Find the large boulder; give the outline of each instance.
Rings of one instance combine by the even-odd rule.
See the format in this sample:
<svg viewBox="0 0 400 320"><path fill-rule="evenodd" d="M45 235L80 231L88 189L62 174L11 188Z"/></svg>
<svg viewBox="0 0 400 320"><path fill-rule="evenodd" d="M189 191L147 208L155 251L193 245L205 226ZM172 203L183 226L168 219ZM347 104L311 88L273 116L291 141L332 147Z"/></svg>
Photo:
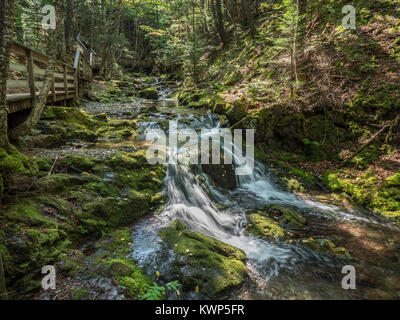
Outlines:
<svg viewBox="0 0 400 320"><path fill-rule="evenodd" d="M139 90L138 96L141 98L156 100L159 98L159 95L156 89L152 87L144 89L140 91Z"/></svg>
<svg viewBox="0 0 400 320"><path fill-rule="evenodd" d="M218 186L224 189L228 189L232 190L237 186L236 179L235 169L234 169L233 165L226 165L222 163L220 164L203 164L202 166L203 172L210 176L214 183Z"/></svg>
<svg viewBox="0 0 400 320"><path fill-rule="evenodd" d="M159 235L169 248L173 250L176 255L175 267L170 270L176 273L173 276L178 278L183 285L184 292L198 292L201 298L214 298L227 291L235 288L243 284L247 276L247 271L244 263L246 259L245 253L239 249L207 236L197 233L188 231L183 223L178 221L173 223L167 228L160 230Z"/></svg>
<svg viewBox="0 0 400 320"><path fill-rule="evenodd" d="M248 115L246 114L248 114L245 106L244 105L243 101L239 100L238 100L234 102L232 107L226 112L226 115L229 120L232 124L234 124L240 121Z"/></svg>

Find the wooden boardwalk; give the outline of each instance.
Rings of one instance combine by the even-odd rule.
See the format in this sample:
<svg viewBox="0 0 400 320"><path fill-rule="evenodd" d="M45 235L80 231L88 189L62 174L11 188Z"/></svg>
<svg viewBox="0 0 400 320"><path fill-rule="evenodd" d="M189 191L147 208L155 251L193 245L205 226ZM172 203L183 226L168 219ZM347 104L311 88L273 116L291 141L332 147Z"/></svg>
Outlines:
<svg viewBox="0 0 400 320"><path fill-rule="evenodd" d="M13 42L10 52L9 79L7 82L7 99L8 113L11 114L24 110L32 108L43 84L43 80L48 59L48 57L42 53L27 47L17 42ZM84 55L79 49L76 54L75 65L72 66L56 60L55 69L52 76L51 89L48 95L46 104L51 104L74 99L81 97L83 88L87 82L91 81L93 73L90 63L90 58Z"/></svg>

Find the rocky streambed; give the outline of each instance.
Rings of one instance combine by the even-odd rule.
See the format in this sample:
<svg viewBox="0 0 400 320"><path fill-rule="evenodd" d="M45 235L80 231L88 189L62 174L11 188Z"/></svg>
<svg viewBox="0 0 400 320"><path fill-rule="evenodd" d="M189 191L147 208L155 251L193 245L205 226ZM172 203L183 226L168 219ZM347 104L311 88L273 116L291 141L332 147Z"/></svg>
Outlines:
<svg viewBox="0 0 400 320"><path fill-rule="evenodd" d="M177 120L181 128L191 128L198 132L203 128L220 130L227 121L200 108L192 109L178 106L176 100L163 97L157 101L139 99L129 102L88 103L79 108L47 107L37 128L31 136L24 137L25 152L33 158L23 158L25 171L14 178L12 193L16 199L3 207L2 231L0 235L8 282L20 298L34 296L38 299L227 299L333 299L400 298L400 236L397 227L369 212L346 207L326 196L297 195L282 190L276 172L257 161L255 171L244 177L232 179L233 167L228 165L204 166L190 166L178 164L150 165L145 156L147 144L144 137L149 130L158 129L168 132L170 120ZM57 271L57 290L41 291L41 266L54 263ZM348 265L355 266L357 290L342 289L342 268ZM180 146L168 153L188 151Z"/></svg>

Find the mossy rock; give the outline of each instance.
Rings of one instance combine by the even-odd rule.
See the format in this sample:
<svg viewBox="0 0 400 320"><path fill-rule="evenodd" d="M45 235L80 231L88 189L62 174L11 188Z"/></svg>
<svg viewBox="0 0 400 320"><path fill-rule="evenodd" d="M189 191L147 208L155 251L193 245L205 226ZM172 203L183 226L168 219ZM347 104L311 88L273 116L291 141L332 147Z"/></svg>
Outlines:
<svg viewBox="0 0 400 320"><path fill-rule="evenodd" d="M222 164L206 164L202 165L203 172L210 176L216 185L222 188L232 190L237 186L236 177L236 173L233 165L227 165L223 164L223 158L222 160Z"/></svg>
<svg viewBox="0 0 400 320"><path fill-rule="evenodd" d="M225 99L218 94L211 98L210 103L212 111L212 112L217 114L224 115L226 110L226 102L223 100Z"/></svg>
<svg viewBox="0 0 400 320"><path fill-rule="evenodd" d="M39 168L36 161L24 155L17 150L14 146L10 146L8 151L0 147L0 173L5 177L10 175L17 174L35 175L39 172Z"/></svg>
<svg viewBox="0 0 400 320"><path fill-rule="evenodd" d="M285 207L280 205L268 205L265 209L268 214L276 217L280 222L281 226L290 230L308 230L307 223L307 219L299 213L294 210Z"/></svg>
<svg viewBox="0 0 400 320"><path fill-rule="evenodd" d="M84 185L85 184L92 181L96 181L95 177L88 175L78 175L56 174L43 177L37 180L35 184L36 188L44 192L60 192L74 186Z"/></svg>
<svg viewBox="0 0 400 320"><path fill-rule="evenodd" d="M88 156L82 155L70 155L68 156L67 156L61 160L60 164L69 168L73 170L77 170L79 172L86 171L90 171L95 165L98 161L96 158Z"/></svg>
<svg viewBox="0 0 400 320"><path fill-rule="evenodd" d="M104 263L112 277L118 281L121 288L128 294L131 299L139 299L146 293L148 286L152 285L153 281L138 267L130 260L126 258L112 258L104 262Z"/></svg>
<svg viewBox="0 0 400 320"><path fill-rule="evenodd" d="M140 91L139 90L138 96L141 98L156 100L159 98L159 95L156 89L152 87L151 87L144 89Z"/></svg>
<svg viewBox="0 0 400 320"><path fill-rule="evenodd" d="M235 124L247 116L248 113L247 112L246 108L241 100L238 100L234 102L232 107L226 112L226 115L229 120L232 124Z"/></svg>
<svg viewBox="0 0 400 320"><path fill-rule="evenodd" d="M336 247L336 246L331 240L325 239L316 239L311 238L307 239L304 239L299 241L299 245L300 244L318 252L331 255L344 257L347 258L351 258L351 256L347 250L348 249L346 249L342 247Z"/></svg>
<svg viewBox="0 0 400 320"><path fill-rule="evenodd" d="M21 223L27 226L36 226L57 227L58 223L44 216L42 211L39 205L32 201L27 200L18 204L12 205L9 209L5 211L4 216L10 221Z"/></svg>
<svg viewBox="0 0 400 320"><path fill-rule="evenodd" d="M252 214L248 216L249 223L247 227L247 232L252 235L259 238L272 239L281 239L285 237L287 233L283 228L279 226L279 223L272 220L263 214L259 214L255 213L257 214Z"/></svg>
<svg viewBox="0 0 400 320"><path fill-rule="evenodd" d="M184 290L194 290L197 285L201 293L208 297L212 297L242 285L247 276L247 271L244 262L246 258L244 252L239 249L217 240L198 233L187 231L183 223L179 222L173 223L168 227L159 231L159 235L165 242L179 257L176 261L178 275L182 280Z"/></svg>

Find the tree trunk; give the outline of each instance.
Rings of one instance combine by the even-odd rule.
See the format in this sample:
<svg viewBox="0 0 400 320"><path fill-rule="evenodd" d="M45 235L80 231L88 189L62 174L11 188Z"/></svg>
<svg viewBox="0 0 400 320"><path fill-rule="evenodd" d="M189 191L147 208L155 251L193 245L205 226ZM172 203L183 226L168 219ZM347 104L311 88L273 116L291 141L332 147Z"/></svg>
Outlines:
<svg viewBox="0 0 400 320"><path fill-rule="evenodd" d="M7 298L6 283L4 274L4 270L2 258L1 253L0 254L0 300L6 300Z"/></svg>
<svg viewBox="0 0 400 320"><path fill-rule="evenodd" d="M7 89L7 82L9 67L9 59L10 47L13 35L14 13L14 0L2 0L0 4L0 74L0 147L9 148L8 131L8 111L6 99Z"/></svg>
<svg viewBox="0 0 400 320"><path fill-rule="evenodd" d="M294 47L293 52L295 63L295 71L296 81L303 81L307 80L307 74L305 56L305 46L306 28L307 0L296 0L297 10L297 15L298 15L296 24L296 28L294 38Z"/></svg>
<svg viewBox="0 0 400 320"><path fill-rule="evenodd" d="M225 45L226 47L226 37L225 32L223 19L222 12L222 1L220 0L214 0L213 3L213 11L216 24L217 31L224 49Z"/></svg>
<svg viewBox="0 0 400 320"><path fill-rule="evenodd" d="M44 108L48 95L50 89L55 65L57 49L56 43L58 30L60 26L62 14L61 7L63 0L55 0L56 10L57 15L56 24L56 30L49 30L50 34L48 40L46 53L48 57L48 60L46 68L42 87L38 96L30 114L26 120L19 126L15 128L10 131L10 138L17 140L18 137L25 135L36 125L40 118Z"/></svg>
<svg viewBox="0 0 400 320"><path fill-rule="evenodd" d="M72 0L67 0L66 3L66 17L64 27L65 27L64 34L65 39L66 49L67 52L71 52L71 42L70 40L71 36L72 16Z"/></svg>

